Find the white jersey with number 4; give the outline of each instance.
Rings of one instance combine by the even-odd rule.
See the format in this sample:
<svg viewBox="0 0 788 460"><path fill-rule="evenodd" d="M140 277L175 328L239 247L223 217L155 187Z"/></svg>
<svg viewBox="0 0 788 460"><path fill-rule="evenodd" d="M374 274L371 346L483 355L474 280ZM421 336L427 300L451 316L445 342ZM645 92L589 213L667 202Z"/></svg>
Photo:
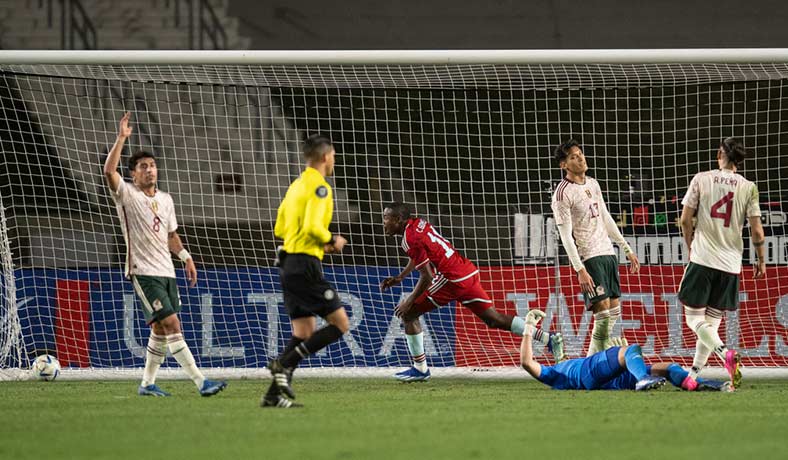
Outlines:
<svg viewBox="0 0 788 460"><path fill-rule="evenodd" d="M153 197L148 196L136 186L121 180L117 192L111 193L116 204L122 227L122 232L127 245L125 273L127 277L134 275L155 276L175 278L175 272L168 244L169 233L178 229L172 197L167 193L157 189Z"/></svg>
<svg viewBox="0 0 788 460"><path fill-rule="evenodd" d="M759 206L759 193L756 185L742 176L729 170L714 170L696 174L690 183L688 191L681 204L695 209L697 219L691 248L690 261L697 264L738 275L741 271L743 246L742 229L747 217L759 217L761 214Z"/></svg>
<svg viewBox="0 0 788 460"><path fill-rule="evenodd" d="M615 251L602 217L605 205L599 183L593 178L586 176L585 184L578 184L564 178L554 192L551 205L557 226L571 221L573 235L580 259L584 261L593 257L604 255L615 255Z"/></svg>

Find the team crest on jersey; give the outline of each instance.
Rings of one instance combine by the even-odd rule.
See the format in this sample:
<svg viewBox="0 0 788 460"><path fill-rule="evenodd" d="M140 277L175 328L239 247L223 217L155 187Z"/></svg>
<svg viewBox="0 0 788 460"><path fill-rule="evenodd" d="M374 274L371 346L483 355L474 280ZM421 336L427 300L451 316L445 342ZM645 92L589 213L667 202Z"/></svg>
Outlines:
<svg viewBox="0 0 788 460"><path fill-rule="evenodd" d="M590 190L585 190L586 193L589 198L592 198L592 194Z"/></svg>
<svg viewBox="0 0 788 460"><path fill-rule="evenodd" d="M423 232L427 224L427 221L422 219L420 219L417 225L416 229L419 233Z"/></svg>
<svg viewBox="0 0 788 460"><path fill-rule="evenodd" d="M321 198L325 198L328 194L328 190L326 186L320 185L316 190L316 195Z"/></svg>
<svg viewBox="0 0 788 460"><path fill-rule="evenodd" d="M151 200L150 205L150 207L154 213L157 213L158 211L158 202L155 200Z"/></svg>
<svg viewBox="0 0 788 460"><path fill-rule="evenodd" d="M327 289L324 293L324 298L329 301L334 299L335 296L335 292L331 289Z"/></svg>
<svg viewBox="0 0 788 460"><path fill-rule="evenodd" d="M154 311L158 311L162 309L163 309L163 305L161 301L162 300L156 299L153 303L153 307Z"/></svg>

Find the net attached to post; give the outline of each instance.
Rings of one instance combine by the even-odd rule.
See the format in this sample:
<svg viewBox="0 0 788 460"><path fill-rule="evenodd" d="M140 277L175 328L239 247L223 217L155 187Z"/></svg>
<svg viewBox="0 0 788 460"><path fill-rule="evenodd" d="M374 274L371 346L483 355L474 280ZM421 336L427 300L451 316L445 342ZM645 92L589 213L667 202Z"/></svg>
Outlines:
<svg viewBox="0 0 788 460"><path fill-rule="evenodd" d="M584 308L577 282L559 246L550 209L550 196L562 176L551 155L556 145L573 137L581 142L613 216L644 265L639 275L629 275L620 253L623 315L614 332L642 345L648 360L691 362L695 338L685 325L676 295L687 255L676 223L682 198L694 173L716 167L714 154L722 138L737 136L753 154L741 173L760 187L770 275L763 281L751 280L754 255L746 238L739 312L728 315L721 332L728 345L741 351L746 366L779 369L788 365L788 247L785 178L788 174L788 64L342 65L0 65L3 203L10 218L4 231L1 368L25 367L37 354L52 353L70 370L89 369L81 376L124 376L143 365L148 332L131 285L122 277L125 248L115 208L103 180L102 166L123 112L131 110L134 133L127 144L130 150L145 149L157 153L160 172L159 187L174 196L182 238L197 262L200 283L191 289L178 269L184 332L200 367L251 375L282 349L290 334L274 260L273 226L279 200L302 169L301 140L318 131L333 138L338 154L334 185L336 211L332 228L351 241L346 254L327 256L323 267L349 311L352 329L342 340L303 363L305 367L339 375L377 375L411 363L403 332L393 308L415 286L416 274L391 291L380 293L379 283L406 265L398 240L382 234L382 208L390 200L405 200L480 268L483 284L500 312L523 315L532 307L547 311L543 327L563 332L569 356L582 356L590 337L591 316ZM423 316L428 364L443 369L516 369L520 338L508 332L491 330L461 306L449 305ZM178 367L170 357L164 367Z"/></svg>

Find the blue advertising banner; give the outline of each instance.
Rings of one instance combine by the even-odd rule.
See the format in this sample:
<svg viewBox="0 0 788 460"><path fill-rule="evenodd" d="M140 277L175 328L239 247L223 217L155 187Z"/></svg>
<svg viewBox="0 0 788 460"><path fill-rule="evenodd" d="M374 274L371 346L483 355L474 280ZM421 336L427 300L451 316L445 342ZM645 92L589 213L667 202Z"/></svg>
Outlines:
<svg viewBox="0 0 788 460"><path fill-rule="evenodd" d="M15 271L20 319L26 351L32 355L47 351L57 353L64 366L137 367L144 365L144 353L149 333L131 283L124 279L121 270L103 269L77 270L42 269L19 269ZM179 289L183 306L180 316L185 337L200 367L262 367L283 348L290 336L290 323L284 308L276 268L206 268L199 272L200 279L196 288L188 288L183 271L177 272ZM418 277L412 276L399 287L382 294L379 289L380 280L399 272L395 267L325 267L325 277L335 288L347 309L351 325L350 331L338 342L305 361L302 366L404 366L410 363L402 324L392 311L402 295L412 290ZM432 366L454 366L454 307L444 307L421 318L425 331L425 347ZM178 366L172 357L168 357L167 365Z"/></svg>

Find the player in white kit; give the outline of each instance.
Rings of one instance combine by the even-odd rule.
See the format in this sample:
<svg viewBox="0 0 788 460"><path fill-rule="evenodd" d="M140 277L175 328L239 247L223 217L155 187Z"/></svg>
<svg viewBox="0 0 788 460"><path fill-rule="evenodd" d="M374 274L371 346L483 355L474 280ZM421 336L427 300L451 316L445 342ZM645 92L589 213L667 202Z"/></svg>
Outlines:
<svg viewBox="0 0 788 460"><path fill-rule="evenodd" d="M593 311L594 321L591 341L586 355L590 356L605 349L616 321L620 318L621 312L619 299L621 294L617 259L611 238L619 245L631 263L631 273L637 273L641 264L627 243L606 207L599 184L596 180L586 175L588 168L584 155L577 141L573 139L558 146L555 151L555 158L566 175L554 192L552 199L552 208L562 243L573 268L577 273L579 282L586 301L587 308Z"/></svg>
<svg viewBox="0 0 788 460"><path fill-rule="evenodd" d="M193 356L183 337L178 316L181 306L176 284L176 275L170 252L177 255L185 263L186 275L192 287L196 285L197 273L193 259L183 245L176 231L178 227L172 197L156 187L158 172L155 158L151 152L139 151L131 155L128 164L133 183L126 183L117 170L124 144L133 131L129 125L130 113L126 112L120 120L118 136L104 164L105 179L116 204L127 248L125 274L130 279L141 302L146 321L152 327L148 343L142 381L137 394L144 396L170 396L155 384L156 373L165 359L168 350L192 380L202 396L212 396L226 387L226 382L207 380L197 367Z"/></svg>
<svg viewBox="0 0 788 460"><path fill-rule="evenodd" d="M741 384L740 357L736 351L727 349L717 332L725 311L737 311L739 303L739 275L741 271L743 246L742 231L745 221L749 221L752 240L758 259L754 274L755 278L764 278L766 269L765 264L764 231L760 220L759 193L756 185L736 172L738 167L747 155L742 145L732 138L726 138L719 146L716 157L719 169L699 173L694 176L682 203L683 207L680 223L685 241L690 253L690 260L681 282L678 297L684 306L686 324L697 334L696 352L690 373L683 385L685 389L692 390L698 385L695 380L712 352L720 356L735 388ZM696 221L693 227L693 217Z"/></svg>

